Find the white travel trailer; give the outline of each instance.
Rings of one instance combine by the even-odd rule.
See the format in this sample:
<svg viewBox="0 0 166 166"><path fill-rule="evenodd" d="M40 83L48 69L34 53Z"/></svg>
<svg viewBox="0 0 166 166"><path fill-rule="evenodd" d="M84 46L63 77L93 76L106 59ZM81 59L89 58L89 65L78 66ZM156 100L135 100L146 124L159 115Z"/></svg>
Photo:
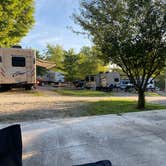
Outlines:
<svg viewBox="0 0 166 166"><path fill-rule="evenodd" d="M117 72L107 72L105 73L99 73L96 78L96 85L97 89L109 90L110 88L110 90L115 87L118 87L120 83L120 74Z"/></svg>
<svg viewBox="0 0 166 166"><path fill-rule="evenodd" d="M61 73L60 72L48 71L48 73L43 76L43 80L44 82L53 83L64 83L65 79L65 76Z"/></svg>
<svg viewBox="0 0 166 166"><path fill-rule="evenodd" d="M36 56L35 51L30 49L12 48L0 48L0 87L6 89L10 89L13 87L23 87L27 90L31 89L31 88L36 82Z"/></svg>
<svg viewBox="0 0 166 166"><path fill-rule="evenodd" d="M117 72L108 72L104 73L100 73L96 75L86 77L86 81L85 86L87 88L93 89L100 90L108 91L113 89L114 87L118 87L120 83L120 74Z"/></svg>

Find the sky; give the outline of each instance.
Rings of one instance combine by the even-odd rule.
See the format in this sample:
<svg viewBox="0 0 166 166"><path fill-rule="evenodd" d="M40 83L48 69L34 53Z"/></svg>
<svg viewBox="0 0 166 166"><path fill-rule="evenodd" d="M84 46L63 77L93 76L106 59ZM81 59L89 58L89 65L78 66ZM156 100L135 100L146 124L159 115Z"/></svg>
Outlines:
<svg viewBox="0 0 166 166"><path fill-rule="evenodd" d="M77 30L81 30L81 29L78 25L74 24L74 22L71 17L73 12L75 12L79 7L79 1L81 0L36 0L35 3L35 20L36 22L34 26L31 30L27 35L27 36L22 39L21 45L25 48L33 48L38 50L43 51L46 49L47 44L55 45L58 44L62 46L63 46L63 48L67 50L71 48L74 48L76 52L80 52L79 51L82 46L89 46L92 44L91 43L87 36L82 35L78 35L72 32L68 27L72 26L73 28Z"/></svg>

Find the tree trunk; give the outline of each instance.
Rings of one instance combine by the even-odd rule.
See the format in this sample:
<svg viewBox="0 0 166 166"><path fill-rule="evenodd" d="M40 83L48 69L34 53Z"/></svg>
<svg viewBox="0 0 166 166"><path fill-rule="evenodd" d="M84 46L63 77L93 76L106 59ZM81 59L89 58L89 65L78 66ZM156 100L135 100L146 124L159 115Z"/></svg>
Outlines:
<svg viewBox="0 0 166 166"><path fill-rule="evenodd" d="M138 93L138 109L144 109L145 107L145 94L143 90L139 90Z"/></svg>

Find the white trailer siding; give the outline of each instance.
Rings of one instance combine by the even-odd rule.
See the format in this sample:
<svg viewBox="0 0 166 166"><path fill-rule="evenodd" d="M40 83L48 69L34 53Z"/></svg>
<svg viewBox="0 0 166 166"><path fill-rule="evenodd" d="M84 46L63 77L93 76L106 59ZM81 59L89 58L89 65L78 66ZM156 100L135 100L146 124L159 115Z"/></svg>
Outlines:
<svg viewBox="0 0 166 166"><path fill-rule="evenodd" d="M120 83L120 74L116 72L109 72L105 73L106 75L106 83L107 81L106 86L110 86L111 84L115 86L116 85L117 87Z"/></svg>
<svg viewBox="0 0 166 166"><path fill-rule="evenodd" d="M111 85L116 86L114 85L118 86L120 83L120 74L116 72L108 72L106 73L101 73L98 75L97 86L100 87L110 87Z"/></svg>
<svg viewBox="0 0 166 166"><path fill-rule="evenodd" d="M43 81L53 83L61 83L59 82L63 83L65 80L65 76L61 73L60 72L48 71L49 72L42 77Z"/></svg>
<svg viewBox="0 0 166 166"><path fill-rule="evenodd" d="M36 83L36 58L35 51L30 49L11 48L0 48L0 84L32 84Z"/></svg>

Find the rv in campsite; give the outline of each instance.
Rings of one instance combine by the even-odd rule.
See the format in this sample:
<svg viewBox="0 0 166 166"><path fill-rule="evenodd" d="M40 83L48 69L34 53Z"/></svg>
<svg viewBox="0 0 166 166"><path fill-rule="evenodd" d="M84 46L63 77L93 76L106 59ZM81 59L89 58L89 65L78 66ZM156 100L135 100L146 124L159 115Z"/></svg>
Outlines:
<svg viewBox="0 0 166 166"><path fill-rule="evenodd" d="M85 87L91 89L101 90L105 91L109 91L116 87L118 87L120 83L120 74L117 72L107 72L105 73L100 73L96 75L87 76L86 79Z"/></svg>
<svg viewBox="0 0 166 166"><path fill-rule="evenodd" d="M4 89L10 89L13 87L22 87L26 89L27 90L31 89L32 87L36 82L36 54L34 50L28 49L22 49L18 47L16 48L0 48L0 87Z"/></svg>
<svg viewBox="0 0 166 166"><path fill-rule="evenodd" d="M107 72L105 73L99 73L96 78L96 89L99 90L110 91L114 88L118 87L120 83L120 74L117 72Z"/></svg>
<svg viewBox="0 0 166 166"><path fill-rule="evenodd" d="M124 79L122 80L121 80L120 84L120 88L123 90L133 89L134 88L134 84L132 83L131 82L129 79ZM155 88L155 80L152 78L151 77L148 81L148 83L146 89L147 90L155 90L156 86Z"/></svg>
<svg viewBox="0 0 166 166"><path fill-rule="evenodd" d="M64 75L62 73L53 71L49 70L51 71L49 71L44 75L42 79L44 81L42 82L49 83L53 83L57 84L60 83L64 83L65 79Z"/></svg>

